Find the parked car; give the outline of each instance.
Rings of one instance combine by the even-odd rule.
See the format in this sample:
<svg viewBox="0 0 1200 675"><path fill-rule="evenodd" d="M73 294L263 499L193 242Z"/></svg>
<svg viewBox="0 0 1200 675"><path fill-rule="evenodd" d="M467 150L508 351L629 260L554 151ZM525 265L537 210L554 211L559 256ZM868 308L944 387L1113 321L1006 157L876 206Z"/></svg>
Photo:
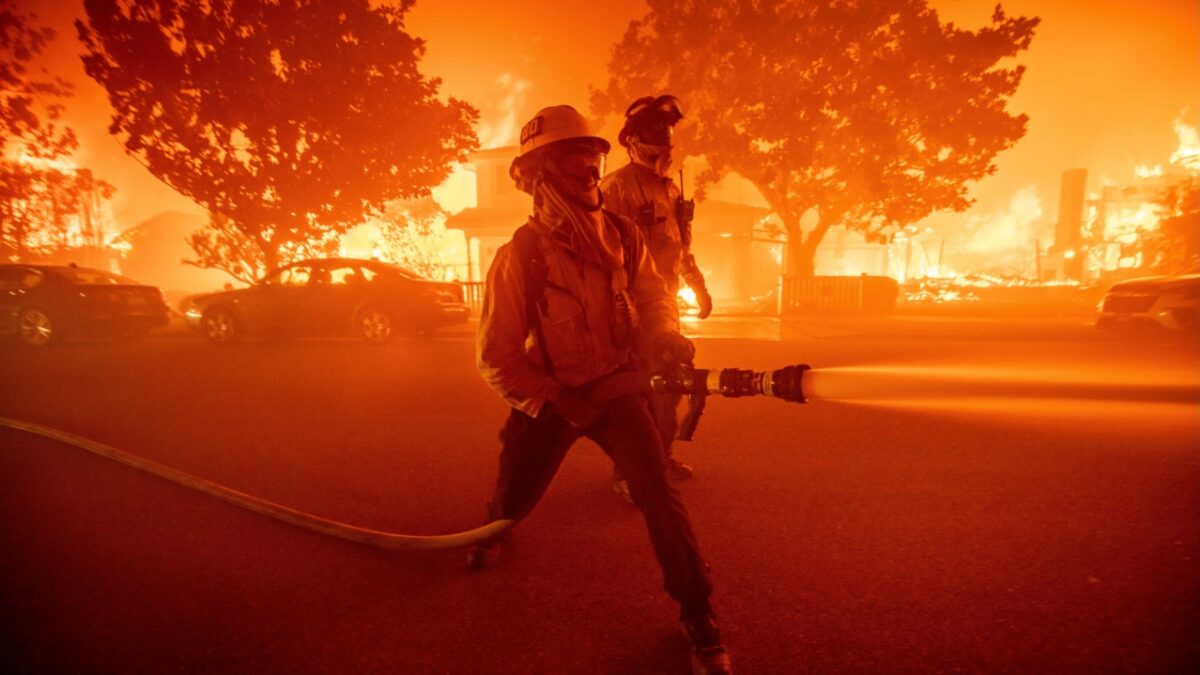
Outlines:
<svg viewBox="0 0 1200 675"><path fill-rule="evenodd" d="M332 258L300 261L273 271L251 287L185 298L181 306L187 325L216 343L233 343L248 335L277 335L350 334L375 342L387 341L400 332L430 332L440 327L466 321L469 313L460 285L431 280L398 266L371 260Z"/></svg>
<svg viewBox="0 0 1200 675"><path fill-rule="evenodd" d="M1174 331L1195 331L1200 325L1200 273L1191 268L1187 273L1172 275L1138 278L1114 284L1107 292L1100 304L1096 325L1105 329L1128 328L1140 328L1163 329Z"/></svg>
<svg viewBox="0 0 1200 675"><path fill-rule="evenodd" d="M108 272L70 265L0 264L0 334L13 335L25 345L42 346L69 336L99 335L137 335L168 324L169 310L160 289Z"/></svg>

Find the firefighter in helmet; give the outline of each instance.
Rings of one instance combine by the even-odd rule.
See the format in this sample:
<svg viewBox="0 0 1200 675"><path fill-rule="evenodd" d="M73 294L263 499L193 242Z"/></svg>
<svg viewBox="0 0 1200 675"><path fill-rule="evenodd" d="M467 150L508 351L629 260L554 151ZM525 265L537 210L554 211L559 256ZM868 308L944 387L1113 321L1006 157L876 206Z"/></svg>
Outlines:
<svg viewBox="0 0 1200 675"><path fill-rule="evenodd" d="M619 143L627 149L631 162L607 176L600 183L606 207L634 221L647 242L656 266L666 282L669 293L674 297L683 281L694 292L699 308L699 318L704 319L712 312L712 301L706 287L704 278L690 250L691 236L692 202L682 199L680 187L670 177L673 147L672 138L673 127L684 117L678 99L670 95L638 98L626 110L624 124L618 135ZM664 449L670 477L677 480L691 478L693 467L676 459L671 451L678 427L677 411L681 398L677 393L654 396L652 407ZM613 490L629 502L628 484L617 468L613 477Z"/></svg>
<svg viewBox="0 0 1200 675"><path fill-rule="evenodd" d="M488 273L477 339L477 360L482 377L513 407L502 430L499 475L489 509L489 519L521 519L533 509L546 490L570 447L581 437L591 438L604 450L627 479L633 501L642 512L668 594L681 605L681 622L693 645L693 664L700 673L729 673L729 657L721 641L709 601L711 583L686 510L668 477L661 444L645 393L608 386L634 370L634 352L657 354L664 364L687 362L695 352L690 342L677 332L677 304L657 270L639 228L603 208L599 184L610 143L592 133L584 117L569 105L543 108L521 131L519 154L509 170L518 187L533 196L533 215L497 253ZM496 539L470 548L467 563L476 569L496 562L504 540Z"/></svg>

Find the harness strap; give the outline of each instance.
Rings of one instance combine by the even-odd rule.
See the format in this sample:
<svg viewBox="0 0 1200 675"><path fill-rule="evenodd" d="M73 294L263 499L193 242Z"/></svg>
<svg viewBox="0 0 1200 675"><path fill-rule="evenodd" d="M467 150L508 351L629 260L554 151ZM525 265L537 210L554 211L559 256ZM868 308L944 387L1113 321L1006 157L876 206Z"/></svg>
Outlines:
<svg viewBox="0 0 1200 675"><path fill-rule="evenodd" d="M523 269L525 278L526 319L535 332L540 351L548 374L553 375L554 367L543 333L539 305L544 303L544 294L548 279L548 267L541 254L536 233L525 223L514 232L513 242L515 251Z"/></svg>
<svg viewBox="0 0 1200 675"><path fill-rule="evenodd" d="M548 280L549 269L541 252L537 235L527 223L516 229L513 238L514 250L524 272L527 321L535 333L541 354L548 374L553 375L554 369L553 362L542 330L541 311L545 303L545 289L553 284ZM637 268L636 238L628 229L620 218L608 210L602 210L603 216L609 224L617 229L621 238L627 276L626 290L631 289Z"/></svg>

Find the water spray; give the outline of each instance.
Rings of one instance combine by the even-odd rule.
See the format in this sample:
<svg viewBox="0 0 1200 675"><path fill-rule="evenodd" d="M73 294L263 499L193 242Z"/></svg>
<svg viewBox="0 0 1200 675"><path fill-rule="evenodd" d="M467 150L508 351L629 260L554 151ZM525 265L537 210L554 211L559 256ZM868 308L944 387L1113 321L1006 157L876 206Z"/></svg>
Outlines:
<svg viewBox="0 0 1200 675"><path fill-rule="evenodd" d="M915 402L1005 400L1012 402L1058 400L1084 403L1106 401L1126 403L1194 403L1200 400L1200 390L1194 377L1175 373L1129 374L1114 368L1092 371L1067 370L1050 367L962 367L927 365L898 366L897 365L829 367L809 373L804 380L804 394L815 400L868 404L890 404Z"/></svg>
<svg viewBox="0 0 1200 675"><path fill-rule="evenodd" d="M689 366L651 376L642 372L622 372L604 379L591 388L588 399L598 407L618 396L630 394L676 394L688 396L689 411L680 424L679 439L691 440L710 394L730 398L767 395L793 404L819 400L882 405L927 401L977 402L998 399L1040 401L1048 399L1096 402L1147 402L1195 405L1200 396L1196 381L1189 379L1168 381L1160 377L1119 380L1104 372L1094 377L1045 369L1023 372L996 368L898 367L838 367L814 370L802 363L766 372L734 368L700 369ZM413 535L378 531L337 522L264 500L73 434L33 423L0 417L0 425L64 443L171 481L251 511L330 536L388 549L430 550L463 547L496 538L515 525L515 520L497 520L478 528L445 535Z"/></svg>

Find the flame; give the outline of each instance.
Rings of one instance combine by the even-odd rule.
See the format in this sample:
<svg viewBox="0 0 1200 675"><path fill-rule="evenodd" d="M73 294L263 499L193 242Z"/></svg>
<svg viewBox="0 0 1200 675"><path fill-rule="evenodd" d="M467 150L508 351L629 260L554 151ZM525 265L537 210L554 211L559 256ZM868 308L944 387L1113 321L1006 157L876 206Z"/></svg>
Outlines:
<svg viewBox="0 0 1200 675"><path fill-rule="evenodd" d="M698 320L699 304L695 292L690 288L686 286L681 286L676 295L680 318L681 321L690 324L694 323Z"/></svg>
<svg viewBox="0 0 1200 675"><path fill-rule="evenodd" d="M113 227L114 219L109 201L105 199L100 199L90 192L76 212L62 215L61 220L53 227L36 230L28 235L27 244L34 248L59 249L75 249L87 247L107 247L116 250L129 250L130 244L115 245L114 241L117 237ZM76 176L81 168L73 157L44 158L32 155L23 150L11 156L13 161L41 174L57 174L65 176ZM34 187L34 191L27 199L28 204L46 203L45 183Z"/></svg>
<svg viewBox="0 0 1200 675"><path fill-rule="evenodd" d="M76 173L78 169L78 165L72 158L68 157L54 159L50 159L32 156L22 151L15 159L20 163L26 165L38 170L51 171L55 171L66 174L72 174Z"/></svg>
<svg viewBox="0 0 1200 675"><path fill-rule="evenodd" d="M480 148L493 148L514 144L519 123L519 115L524 106L527 94L532 83L506 71L497 80L497 84L504 93L499 99L499 114L494 117L492 121L480 124L479 134Z"/></svg>
<svg viewBox="0 0 1200 675"><path fill-rule="evenodd" d="M1156 165L1152 167L1141 166L1135 167L1135 177L1142 178L1159 177L1163 175L1162 165Z"/></svg>
<svg viewBox="0 0 1200 675"><path fill-rule="evenodd" d="M1179 144L1176 150L1170 157L1170 163L1184 168L1190 171L1200 171L1200 135L1196 128L1186 125L1181 118L1176 118L1173 123L1175 132L1179 140Z"/></svg>
<svg viewBox="0 0 1200 675"><path fill-rule="evenodd" d="M681 304L687 307L698 307L698 300L694 291L690 287L684 286L677 291L677 297Z"/></svg>
<svg viewBox="0 0 1200 675"><path fill-rule="evenodd" d="M432 189L432 197L448 214L453 215L465 209L477 206L476 173L461 164L456 164L447 178L439 185Z"/></svg>

